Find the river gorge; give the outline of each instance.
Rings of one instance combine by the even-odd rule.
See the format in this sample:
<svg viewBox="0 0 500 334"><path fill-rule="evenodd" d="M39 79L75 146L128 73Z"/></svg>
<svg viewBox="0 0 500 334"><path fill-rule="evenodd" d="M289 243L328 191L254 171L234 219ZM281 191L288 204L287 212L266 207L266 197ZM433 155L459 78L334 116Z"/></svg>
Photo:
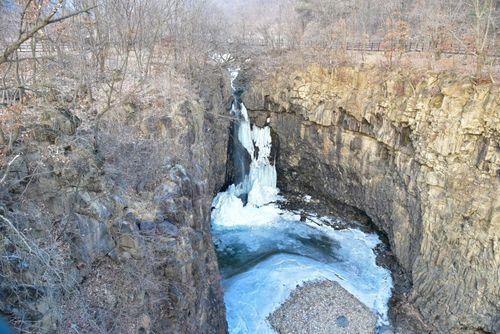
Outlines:
<svg viewBox="0 0 500 334"><path fill-rule="evenodd" d="M259 64L243 64L239 74L216 74L193 91L172 94L167 87L150 92L150 98L125 99L113 113L103 114L97 131L92 116L56 108L34 108L39 118L25 122L28 135L17 146L21 153L10 166L0 208L10 218L5 228L3 279L0 285L0 311L16 319L29 319L38 332L69 332L75 327L82 332L151 333L251 333L291 332L294 324L307 324L315 333L338 331L392 333L497 333L500 325L500 255L498 244L500 225L500 149L499 88L496 84L475 82L470 78L447 73L389 70L367 66L351 66L260 69ZM304 311L313 307L316 318ZM23 243L28 236L37 243ZM34 169L38 177L29 179ZM52 270L45 270L47 260Z"/></svg>
<svg viewBox="0 0 500 334"><path fill-rule="evenodd" d="M0 334L500 334L500 4L498 0L0 0Z"/></svg>
<svg viewBox="0 0 500 334"><path fill-rule="evenodd" d="M219 193L213 202L212 229L222 271L227 316L230 333L274 333L266 318L281 304L285 301L295 287L309 281L329 279L338 282L367 306L377 315L377 327L379 331L389 326L388 303L391 293L392 279L389 271L377 266L373 250L380 242L376 234L353 229L336 230L331 227L330 217L319 217L314 213L308 213L309 218L301 220L300 210L295 212L280 208L280 203L287 199L278 195L276 165L277 155L272 156L271 123L261 128L255 125L251 126L246 108L236 94L231 111L236 118L232 139L234 167L242 170L233 174L238 176L225 192Z"/></svg>

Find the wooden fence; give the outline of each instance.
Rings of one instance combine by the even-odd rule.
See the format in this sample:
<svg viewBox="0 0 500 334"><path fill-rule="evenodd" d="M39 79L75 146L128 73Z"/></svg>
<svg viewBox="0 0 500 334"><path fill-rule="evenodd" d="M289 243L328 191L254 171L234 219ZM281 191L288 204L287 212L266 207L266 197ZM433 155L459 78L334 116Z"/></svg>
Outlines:
<svg viewBox="0 0 500 334"><path fill-rule="evenodd" d="M42 45L41 44L37 44L34 46L34 50L33 51L33 47L29 44L23 44L19 47L18 52L23 53L31 53L34 51L36 52L34 53L41 53L45 51Z"/></svg>
<svg viewBox="0 0 500 334"><path fill-rule="evenodd" d="M21 99L21 90L17 88L11 88L7 89L0 89L0 105L4 105L7 106L11 105L15 103Z"/></svg>
<svg viewBox="0 0 500 334"><path fill-rule="evenodd" d="M466 45L462 43L449 43L437 45L430 42L415 41L393 44L381 40L359 41L350 41L343 43L332 41L291 41L284 39L276 39L246 38L248 39L228 44L237 45L244 47L252 47L282 49L312 49L316 48L336 50L342 50L372 52L386 52L391 51L414 52L439 52L445 54L470 55L475 55L477 50L471 45ZM34 50L36 54L45 54L55 53L55 49L50 47L44 47L38 43ZM490 46L486 53L492 57L500 57L500 50L494 46ZM25 43L17 50L21 53L33 53L32 47L29 43ZM71 45L61 44L58 49L67 51L71 50Z"/></svg>
<svg viewBox="0 0 500 334"><path fill-rule="evenodd" d="M311 49L318 48L322 49L355 51L366 52L388 52L392 51L411 52L427 52L447 54L466 55L475 55L477 50L472 46L466 46L460 43L453 43L434 45L428 42L409 42L393 44L378 40L364 42L350 41L344 43L325 41L310 41L298 42L282 40L248 39L241 43L242 46L257 47L262 47L278 49ZM486 51L489 57L500 57L500 53L498 49L492 46Z"/></svg>

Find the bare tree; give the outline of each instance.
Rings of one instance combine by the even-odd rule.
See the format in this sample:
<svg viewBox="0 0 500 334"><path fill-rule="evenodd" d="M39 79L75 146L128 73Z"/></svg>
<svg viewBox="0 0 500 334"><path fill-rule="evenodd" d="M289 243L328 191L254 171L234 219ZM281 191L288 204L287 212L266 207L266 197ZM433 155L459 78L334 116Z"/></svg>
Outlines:
<svg viewBox="0 0 500 334"><path fill-rule="evenodd" d="M409 37L410 29L409 25L407 22L400 19L396 19L388 18L386 22L386 26L384 38L384 54L387 60L390 67L392 67L395 61L399 60L404 52L406 51L407 42Z"/></svg>
<svg viewBox="0 0 500 334"><path fill-rule="evenodd" d="M67 14L58 16L57 15L61 10L63 8L64 0L59 0L51 6L50 4L45 6L39 5L34 0L26 0L20 3L23 5L20 17L19 32L16 40L5 48L3 52L0 56L0 64L6 62L9 58L22 44L30 39L38 32L44 28L52 24L63 21L92 9L93 8L88 8Z"/></svg>
<svg viewBox="0 0 500 334"><path fill-rule="evenodd" d="M474 25L474 29L476 60L476 68L475 72L477 77L481 76L487 58L489 47L495 43L496 36L495 17L497 1L495 0L471 0L470 5L472 6L475 19Z"/></svg>

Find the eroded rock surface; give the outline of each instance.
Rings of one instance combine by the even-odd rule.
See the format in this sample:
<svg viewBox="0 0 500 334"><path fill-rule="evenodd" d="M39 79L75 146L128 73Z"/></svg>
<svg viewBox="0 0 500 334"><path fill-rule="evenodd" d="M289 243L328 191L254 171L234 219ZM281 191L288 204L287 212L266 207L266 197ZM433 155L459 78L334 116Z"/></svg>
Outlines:
<svg viewBox="0 0 500 334"><path fill-rule="evenodd" d="M490 84L477 84L468 79L440 73L409 74L404 72L383 72L379 69L343 67L327 70L313 66L310 70L291 73L277 73L265 81L254 80L244 100L253 117L263 119L271 116L271 124L280 138L280 159L278 164L281 186L295 191L300 189L339 200L365 211L374 222L388 234L392 249L413 285L409 291L399 291L394 300L394 313L414 305L416 318L421 317L420 331L457 332L463 333L480 331L493 332L500 330L500 252L499 248L500 222L500 88Z"/></svg>

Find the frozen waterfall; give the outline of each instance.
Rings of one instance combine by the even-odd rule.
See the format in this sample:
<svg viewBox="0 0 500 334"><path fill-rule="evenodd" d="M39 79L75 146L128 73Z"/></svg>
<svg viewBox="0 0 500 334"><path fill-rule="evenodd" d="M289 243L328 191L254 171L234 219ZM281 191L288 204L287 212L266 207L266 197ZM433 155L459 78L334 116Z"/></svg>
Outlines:
<svg viewBox="0 0 500 334"><path fill-rule="evenodd" d="M376 234L363 232L356 229L336 230L328 226L328 218L312 217L302 223L298 214L280 208L275 163L272 153L272 136L269 124L261 128L251 124L246 108L236 95L231 111L237 119L234 135L242 146L237 149L246 151L251 158L250 165L245 174L225 191L218 194L213 201L212 228L222 274L229 329L230 334L259 333L275 333L265 318L282 304L298 284L315 279L329 279L337 282L372 310L378 316L378 326L388 325L388 301L391 295L392 279L389 270L377 266L374 248L381 242ZM238 71L231 72L233 90L237 91L234 82Z"/></svg>
<svg viewBox="0 0 500 334"><path fill-rule="evenodd" d="M228 201L238 206L240 205L237 199L242 197L242 195L246 195L247 201L246 206L258 207L276 201L278 190L276 186L277 182L277 174L275 166L275 161L271 161L271 153L272 143L271 128L267 125L262 128L255 125L251 126L247 110L244 104L235 96L231 111L238 119L237 130L237 137L239 141L251 158L250 168L248 174L244 176L240 183L230 186L224 197L229 197ZM231 85L235 91L234 81L238 73L234 71L230 73L232 78ZM216 204L220 199L219 195L214 206L216 209L221 206ZM242 208L245 203L240 199Z"/></svg>

